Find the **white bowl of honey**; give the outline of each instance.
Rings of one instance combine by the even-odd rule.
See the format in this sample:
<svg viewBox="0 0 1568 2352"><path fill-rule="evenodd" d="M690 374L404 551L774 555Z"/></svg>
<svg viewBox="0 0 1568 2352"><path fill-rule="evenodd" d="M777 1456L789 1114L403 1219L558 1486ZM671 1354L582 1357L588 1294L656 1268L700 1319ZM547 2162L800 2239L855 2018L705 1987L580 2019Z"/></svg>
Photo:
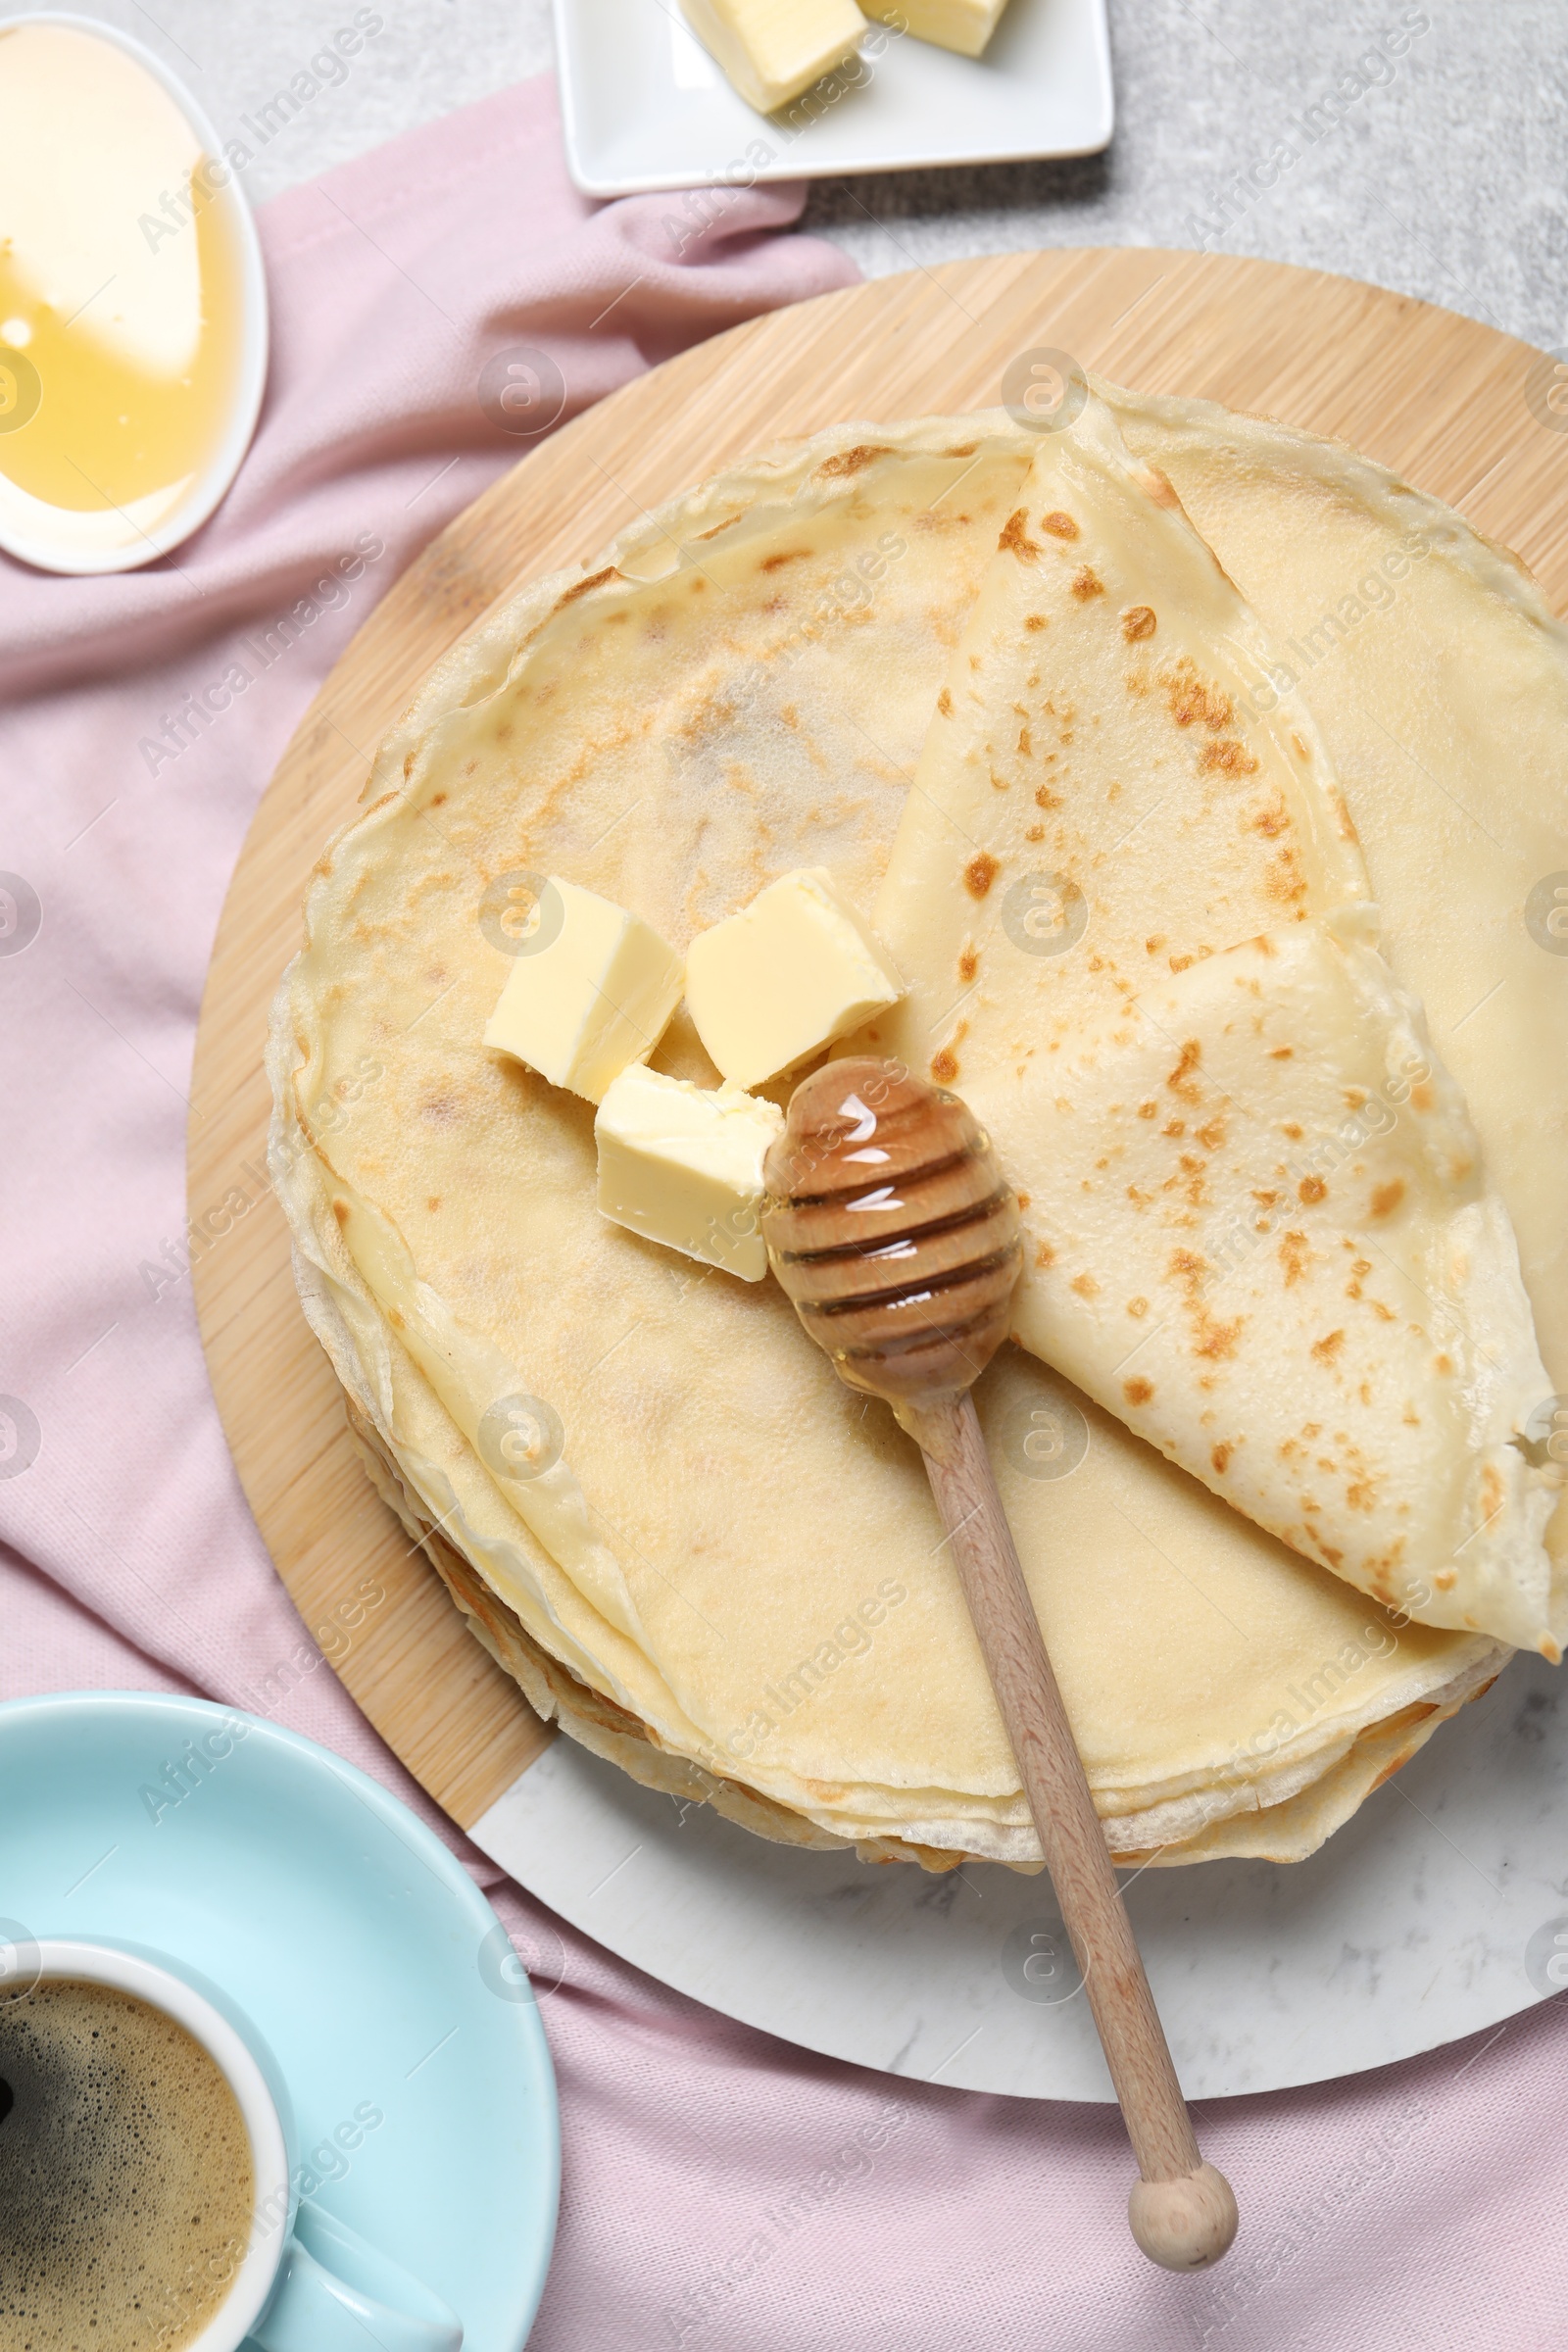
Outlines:
<svg viewBox="0 0 1568 2352"><path fill-rule="evenodd" d="M254 431L268 372L268 303L259 237L236 176L236 164L179 81L139 42L99 21L49 11L0 20L0 549L52 573L95 573L134 568L171 553L210 516L231 484Z"/></svg>

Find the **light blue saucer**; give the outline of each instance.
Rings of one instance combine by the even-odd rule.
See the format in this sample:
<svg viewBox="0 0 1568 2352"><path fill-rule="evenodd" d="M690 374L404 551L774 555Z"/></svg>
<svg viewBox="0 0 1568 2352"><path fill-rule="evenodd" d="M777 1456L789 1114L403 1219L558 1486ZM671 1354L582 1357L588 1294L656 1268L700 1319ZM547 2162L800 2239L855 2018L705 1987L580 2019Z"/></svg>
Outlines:
<svg viewBox="0 0 1568 2352"><path fill-rule="evenodd" d="M76 1693L0 1704L0 1934L99 1937L153 1947L214 1981L248 2014L275 2053L293 2099L302 2157L323 2150L314 2200L414 2272L462 2315L466 2352L521 2352L539 2301L553 2245L559 2187L559 2122L553 2071L538 2013L495 1914L440 1841L383 1788L319 1746L259 1719L191 1699L140 1693ZM224 1726L248 1728L222 1754Z"/></svg>

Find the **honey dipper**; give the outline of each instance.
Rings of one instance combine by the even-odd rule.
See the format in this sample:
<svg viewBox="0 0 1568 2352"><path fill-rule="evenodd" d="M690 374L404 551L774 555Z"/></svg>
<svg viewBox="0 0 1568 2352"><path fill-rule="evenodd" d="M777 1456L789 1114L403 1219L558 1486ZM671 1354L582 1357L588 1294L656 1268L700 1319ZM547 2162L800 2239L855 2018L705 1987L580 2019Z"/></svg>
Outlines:
<svg viewBox="0 0 1568 2352"><path fill-rule="evenodd" d="M771 1264L806 1327L850 1387L885 1398L920 1447L1140 2169L1128 2205L1134 2238L1150 2259L1175 2271L1200 2268L1222 2257L1237 2231L1237 2205L1227 2180L1201 2158L985 1449L970 1388L1007 1333L1010 1303L1021 1266L1018 1201L999 1173L988 1139L962 1102L890 1062L859 1057L832 1060L795 1088L785 1130L767 1153L762 1228Z"/></svg>

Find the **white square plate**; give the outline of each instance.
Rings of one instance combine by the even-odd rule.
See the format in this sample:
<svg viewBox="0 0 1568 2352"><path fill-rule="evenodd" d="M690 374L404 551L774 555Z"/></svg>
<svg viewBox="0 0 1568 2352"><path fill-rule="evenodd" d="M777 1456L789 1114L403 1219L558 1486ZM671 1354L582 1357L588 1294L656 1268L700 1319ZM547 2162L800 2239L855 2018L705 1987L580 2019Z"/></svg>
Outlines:
<svg viewBox="0 0 1568 2352"><path fill-rule="evenodd" d="M872 24L856 79L834 75L776 116L760 117L737 95L687 27L674 0L554 0L566 158L572 179L586 194L604 197L669 188L1086 154L1102 149L1112 135L1113 104L1104 0L1011 0L983 59L971 60Z"/></svg>

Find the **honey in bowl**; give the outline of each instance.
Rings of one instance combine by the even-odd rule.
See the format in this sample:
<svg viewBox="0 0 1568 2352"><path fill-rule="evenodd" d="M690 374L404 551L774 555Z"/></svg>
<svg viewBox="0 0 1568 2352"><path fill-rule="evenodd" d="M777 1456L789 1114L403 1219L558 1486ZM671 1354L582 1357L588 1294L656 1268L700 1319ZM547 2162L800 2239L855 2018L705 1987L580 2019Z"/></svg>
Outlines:
<svg viewBox="0 0 1568 2352"><path fill-rule="evenodd" d="M201 520L227 482L213 475L229 448L236 463L254 417L265 340L253 229L227 170L162 79L125 45L67 24L38 20L0 30L0 537L12 552L54 569L122 568L163 552Z"/></svg>

